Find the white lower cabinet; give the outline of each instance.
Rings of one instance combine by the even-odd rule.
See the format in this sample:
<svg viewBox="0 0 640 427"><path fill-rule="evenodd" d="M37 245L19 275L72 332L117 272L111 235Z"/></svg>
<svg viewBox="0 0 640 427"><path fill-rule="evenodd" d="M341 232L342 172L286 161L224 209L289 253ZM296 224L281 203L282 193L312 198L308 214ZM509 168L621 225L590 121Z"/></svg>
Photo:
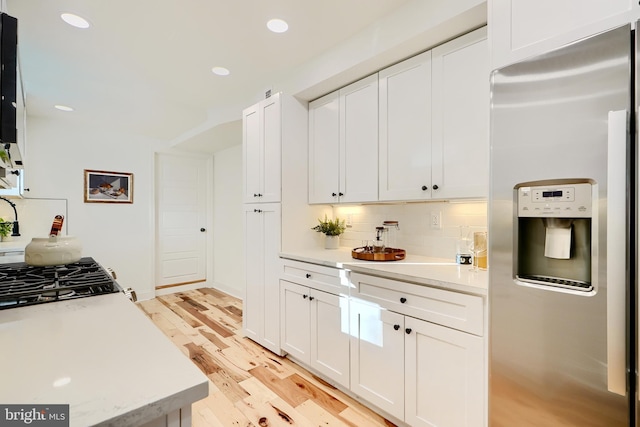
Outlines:
<svg viewBox="0 0 640 427"><path fill-rule="evenodd" d="M412 427L484 427L486 423L486 363L484 337L484 300L482 296L464 294L360 273L351 272L347 281L344 270L284 259L280 285L280 304L281 348L296 360L375 407Z"/></svg>
<svg viewBox="0 0 640 427"><path fill-rule="evenodd" d="M385 310L376 305L357 302L353 300L350 302L351 330L351 391L383 410L399 419L404 419L404 381L405 377L404 344L404 316L390 311Z"/></svg>
<svg viewBox="0 0 640 427"><path fill-rule="evenodd" d="M351 391L383 410L412 426L465 427L485 426L485 362L483 337L392 311L378 300L365 295L373 287L381 289L387 287L387 294L392 301L395 293L400 304L413 305L412 309L427 308L434 312L436 319L446 319L446 312L452 310L448 303L438 306L430 299L416 300L416 295L395 289L419 288L416 292L433 290L422 286L365 275L352 273L352 298L350 302L351 350ZM448 293L454 300L460 295L453 292L441 291L436 298L446 302ZM482 313L479 313L478 321L482 322ZM469 296L481 301L481 297Z"/></svg>
<svg viewBox="0 0 640 427"><path fill-rule="evenodd" d="M405 421L412 426L484 426L484 371L483 338L413 318L405 317Z"/></svg>
<svg viewBox="0 0 640 427"><path fill-rule="evenodd" d="M277 354L281 354L280 345L280 320L279 285L280 259L278 255L280 248L281 211L280 204L244 204L245 254L246 275L243 323L244 335L253 340Z"/></svg>
<svg viewBox="0 0 640 427"><path fill-rule="evenodd" d="M282 349L301 362L309 366L345 388L349 388L349 341L348 318L348 298L321 291L287 281L280 280L281 312L281 345Z"/></svg>

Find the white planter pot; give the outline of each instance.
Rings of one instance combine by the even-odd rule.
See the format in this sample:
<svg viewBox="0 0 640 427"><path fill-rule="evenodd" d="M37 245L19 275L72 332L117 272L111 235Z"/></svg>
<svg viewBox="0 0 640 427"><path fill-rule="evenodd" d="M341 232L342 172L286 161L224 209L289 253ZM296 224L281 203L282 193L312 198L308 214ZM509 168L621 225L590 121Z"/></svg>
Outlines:
<svg viewBox="0 0 640 427"><path fill-rule="evenodd" d="M325 235L325 249L338 249L339 247L339 236L333 236Z"/></svg>

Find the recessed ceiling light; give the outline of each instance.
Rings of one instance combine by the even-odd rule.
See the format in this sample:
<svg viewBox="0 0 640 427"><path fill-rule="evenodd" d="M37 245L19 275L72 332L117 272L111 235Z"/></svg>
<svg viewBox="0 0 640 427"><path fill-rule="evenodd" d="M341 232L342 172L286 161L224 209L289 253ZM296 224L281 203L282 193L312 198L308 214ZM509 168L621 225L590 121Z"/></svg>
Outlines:
<svg viewBox="0 0 640 427"><path fill-rule="evenodd" d="M212 68L212 72L217 75L224 76L226 76L230 74L230 71L226 68L218 66L216 66Z"/></svg>
<svg viewBox="0 0 640 427"><path fill-rule="evenodd" d="M288 29L288 23L281 19L272 19L267 22L267 27L273 32L278 33L282 33L287 31Z"/></svg>
<svg viewBox="0 0 640 427"><path fill-rule="evenodd" d="M71 107L64 105L55 105L54 107L59 110L63 111L68 112L74 111L75 110Z"/></svg>
<svg viewBox="0 0 640 427"><path fill-rule="evenodd" d="M87 28L90 26L89 22L85 19L77 15L70 13L63 13L62 15L61 13L61 18L68 24L78 28Z"/></svg>

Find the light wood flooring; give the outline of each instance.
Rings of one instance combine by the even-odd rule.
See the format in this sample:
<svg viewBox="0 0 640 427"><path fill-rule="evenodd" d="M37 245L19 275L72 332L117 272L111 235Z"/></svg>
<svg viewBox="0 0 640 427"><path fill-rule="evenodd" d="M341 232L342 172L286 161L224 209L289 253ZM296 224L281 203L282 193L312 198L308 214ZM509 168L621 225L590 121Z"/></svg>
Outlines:
<svg viewBox="0 0 640 427"><path fill-rule="evenodd" d="M351 426L356 427L395 426L393 424L286 358L278 356L242 336L242 301L211 288L204 288L195 290L163 296L137 304L176 346L200 368L210 380L209 396L192 406L193 427L223 426L255 427L296 426Z"/></svg>

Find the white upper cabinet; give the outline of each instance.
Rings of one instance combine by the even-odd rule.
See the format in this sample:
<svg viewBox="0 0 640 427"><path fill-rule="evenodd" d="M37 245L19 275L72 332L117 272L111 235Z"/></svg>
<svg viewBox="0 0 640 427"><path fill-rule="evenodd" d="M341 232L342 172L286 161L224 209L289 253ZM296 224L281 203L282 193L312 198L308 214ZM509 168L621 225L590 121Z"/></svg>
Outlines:
<svg viewBox="0 0 640 427"><path fill-rule="evenodd" d="M336 91L314 101L309 104L309 203L333 203L338 201L339 183L339 157L340 144L339 131L340 107L339 92Z"/></svg>
<svg viewBox="0 0 640 427"><path fill-rule="evenodd" d="M488 0L488 18L491 31L490 35L491 49L491 68L495 69L559 47L563 45L626 23L633 22L640 17L640 7L637 1L623 0L590 1L576 0L535 0Z"/></svg>
<svg viewBox="0 0 640 427"><path fill-rule="evenodd" d="M378 200L378 75L375 74L345 87L340 90L340 194L340 202L366 202Z"/></svg>
<svg viewBox="0 0 640 427"><path fill-rule="evenodd" d="M441 199L468 198L488 198L489 178L489 99L490 94L489 75L489 54L485 27L465 35L433 49L432 54L432 174L431 197Z"/></svg>
<svg viewBox="0 0 640 427"><path fill-rule="evenodd" d="M488 194L489 164L489 55L485 28L481 28L380 72L380 169L379 182L380 200L387 201L422 200L460 198L486 198Z"/></svg>
<svg viewBox="0 0 640 427"><path fill-rule="evenodd" d="M432 131L431 92L432 67L430 50L379 72L379 157L380 161L379 176L379 200L418 200L430 197L431 181L431 135Z"/></svg>
<svg viewBox="0 0 640 427"><path fill-rule="evenodd" d="M269 202L279 202L281 197L281 111L280 94L278 93L248 108L243 111L243 133L244 203Z"/></svg>
<svg viewBox="0 0 640 427"><path fill-rule="evenodd" d="M369 202L378 200L378 74L370 76L314 101L309 106L309 203Z"/></svg>

